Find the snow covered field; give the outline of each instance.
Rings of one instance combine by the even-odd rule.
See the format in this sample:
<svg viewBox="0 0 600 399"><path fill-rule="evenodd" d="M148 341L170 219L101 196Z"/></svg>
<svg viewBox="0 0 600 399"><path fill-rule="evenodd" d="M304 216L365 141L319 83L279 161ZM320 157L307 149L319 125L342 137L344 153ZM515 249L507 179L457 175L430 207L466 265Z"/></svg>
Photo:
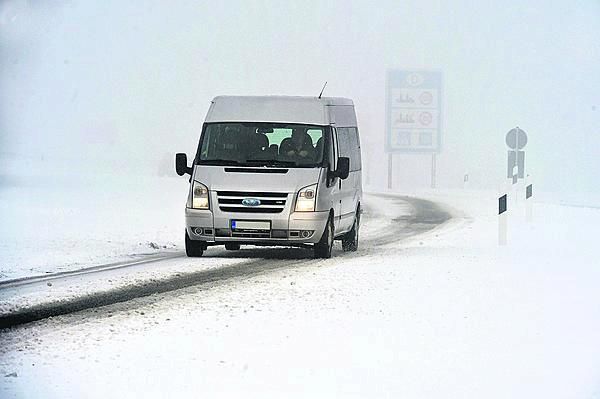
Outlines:
<svg viewBox="0 0 600 399"><path fill-rule="evenodd" d="M524 206L512 210L508 225L508 246L499 246L495 196L460 192L431 192L419 194L447 205L455 217L438 228L416 236L380 240L376 238L406 216L406 208L393 199L370 197L370 219L376 223L366 224L358 254L337 254L332 260L312 260L300 255L281 254L270 260L265 249L246 249L236 258L214 249L213 258L168 260L152 264L166 269L252 267L256 270L246 274L241 270L225 277L175 290L28 324L0 333L0 392L2 397L237 397L242 396L285 397L532 398L592 398L600 396L600 296L596 287L600 278L596 250L600 210L535 203L531 224L526 221Z"/></svg>
<svg viewBox="0 0 600 399"><path fill-rule="evenodd" d="M600 0L551 2L393 1L70 1L0 0L0 398L289 398L600 399L600 46ZM260 188L252 169L271 162L261 157L292 159L283 138L306 130L314 140L322 130L326 139L312 142L334 176L344 172L340 158L350 154L350 170L359 167L364 191L359 251L345 253L336 241L332 259L315 259L307 248L209 247L201 258L187 258L184 248L185 205L190 176L175 176L175 153L186 152L188 165L197 157L211 164L252 165L232 176L232 186L214 184L225 175L197 175L210 189L265 191L276 174L307 189L315 180L299 176L309 169L261 175ZM508 214L498 217L498 197L509 191ZM292 153L313 153L306 138ZM346 194L352 179L329 189ZM524 186L533 183L533 198L526 203Z"/></svg>
<svg viewBox="0 0 600 399"><path fill-rule="evenodd" d="M9 279L77 269L113 262L141 259L159 252L182 251L184 224L183 210L188 187L187 180L179 178L138 176L128 174L119 176L96 174L85 176L49 173L18 181L10 185L0 185L0 218L2 225L0 232L0 281Z"/></svg>

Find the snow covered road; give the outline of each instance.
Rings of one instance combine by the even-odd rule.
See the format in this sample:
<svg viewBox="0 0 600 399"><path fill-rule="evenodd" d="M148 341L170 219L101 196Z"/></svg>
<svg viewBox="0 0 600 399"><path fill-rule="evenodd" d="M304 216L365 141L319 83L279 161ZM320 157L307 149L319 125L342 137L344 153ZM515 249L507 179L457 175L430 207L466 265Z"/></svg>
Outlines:
<svg viewBox="0 0 600 399"><path fill-rule="evenodd" d="M495 201L481 195L428 193L429 201L406 202L407 198L369 196L360 251L354 255L337 250L332 260L311 260L309 251L297 249L244 249L238 254L211 248L204 259L177 258L126 268L105 272L81 275L96 281L89 287L84 280L73 293L54 280L49 292L68 301L93 288L124 293L146 284L148 292L108 304L16 326L0 333L0 397L70 397L266 397L545 398L595 398L600 394L600 298L597 287L600 277L595 250L600 214L598 210L536 204L532 223L526 223L515 208L509 222L509 246L498 247ZM32 293L15 299L14 294L2 300L24 310L47 302L45 295ZM451 209L452 219L432 216L431 210Z"/></svg>
<svg viewBox="0 0 600 399"><path fill-rule="evenodd" d="M184 254L170 252L143 260L118 263L0 282L0 329L42 319L161 293L171 292L182 288L228 280L234 278L244 278L269 271L318 264L324 261L312 259L312 252L305 249L244 247L241 251L229 252L218 247L210 249L202 260L180 259L185 258ZM450 218L449 214L433 202L416 198L378 195L368 197L363 221L361 251L357 254L336 252L335 256L342 256L347 261L355 256L362 256L383 245L422 233L440 225ZM395 217L390 220L389 209ZM389 210L382 214L381 209Z"/></svg>

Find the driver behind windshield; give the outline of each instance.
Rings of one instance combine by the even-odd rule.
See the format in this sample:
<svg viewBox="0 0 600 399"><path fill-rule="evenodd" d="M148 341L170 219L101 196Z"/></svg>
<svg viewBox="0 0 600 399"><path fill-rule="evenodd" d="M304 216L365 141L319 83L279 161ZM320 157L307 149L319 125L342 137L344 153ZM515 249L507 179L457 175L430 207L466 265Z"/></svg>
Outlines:
<svg viewBox="0 0 600 399"><path fill-rule="evenodd" d="M280 155L287 160L300 161L313 160L315 156L315 150L312 144L312 140L306 132L305 128L297 127L298 128L293 128L291 137L289 137L283 140L280 147Z"/></svg>

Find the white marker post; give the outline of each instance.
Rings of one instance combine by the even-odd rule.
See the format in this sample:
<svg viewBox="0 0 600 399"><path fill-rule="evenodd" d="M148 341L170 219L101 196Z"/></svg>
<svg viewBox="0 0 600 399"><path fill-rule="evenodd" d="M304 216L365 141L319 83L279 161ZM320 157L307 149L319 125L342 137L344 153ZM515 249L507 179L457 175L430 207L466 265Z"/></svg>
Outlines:
<svg viewBox="0 0 600 399"><path fill-rule="evenodd" d="M533 217L533 197L532 199L533 191L533 186L530 178L528 174L527 178L525 190L525 204L526 202L525 210L526 222L528 223L532 223Z"/></svg>
<svg viewBox="0 0 600 399"><path fill-rule="evenodd" d="M498 245L501 246L506 246L507 244L507 230L508 226L507 225L508 221L507 214L506 212L500 215L499 214L498 233Z"/></svg>
<svg viewBox="0 0 600 399"><path fill-rule="evenodd" d="M498 198L498 245L503 246L507 246L507 238L508 208L508 195L504 194Z"/></svg>

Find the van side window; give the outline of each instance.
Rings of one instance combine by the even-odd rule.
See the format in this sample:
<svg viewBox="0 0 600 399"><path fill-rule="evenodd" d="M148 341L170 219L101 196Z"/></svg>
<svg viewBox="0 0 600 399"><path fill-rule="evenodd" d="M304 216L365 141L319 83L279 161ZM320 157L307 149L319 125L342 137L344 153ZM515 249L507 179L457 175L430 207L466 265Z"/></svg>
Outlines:
<svg viewBox="0 0 600 399"><path fill-rule="evenodd" d="M346 157L351 158L350 148L348 140L348 129L346 128L338 128L336 129L337 133L338 145L339 153L339 157Z"/></svg>
<svg viewBox="0 0 600 399"><path fill-rule="evenodd" d="M348 128L349 134L349 140L352 153L351 160L351 170L361 170L361 159L360 142L358 130L355 126L351 128Z"/></svg>
<svg viewBox="0 0 600 399"><path fill-rule="evenodd" d="M336 129L335 128L331 128L331 145L329 151L330 149L330 164L331 170L335 170L337 167L337 159L339 155L338 153L338 149Z"/></svg>
<svg viewBox="0 0 600 399"><path fill-rule="evenodd" d="M337 128L337 134L340 157L348 157L350 160L350 171L356 171L361 169L361 159L357 128Z"/></svg>

